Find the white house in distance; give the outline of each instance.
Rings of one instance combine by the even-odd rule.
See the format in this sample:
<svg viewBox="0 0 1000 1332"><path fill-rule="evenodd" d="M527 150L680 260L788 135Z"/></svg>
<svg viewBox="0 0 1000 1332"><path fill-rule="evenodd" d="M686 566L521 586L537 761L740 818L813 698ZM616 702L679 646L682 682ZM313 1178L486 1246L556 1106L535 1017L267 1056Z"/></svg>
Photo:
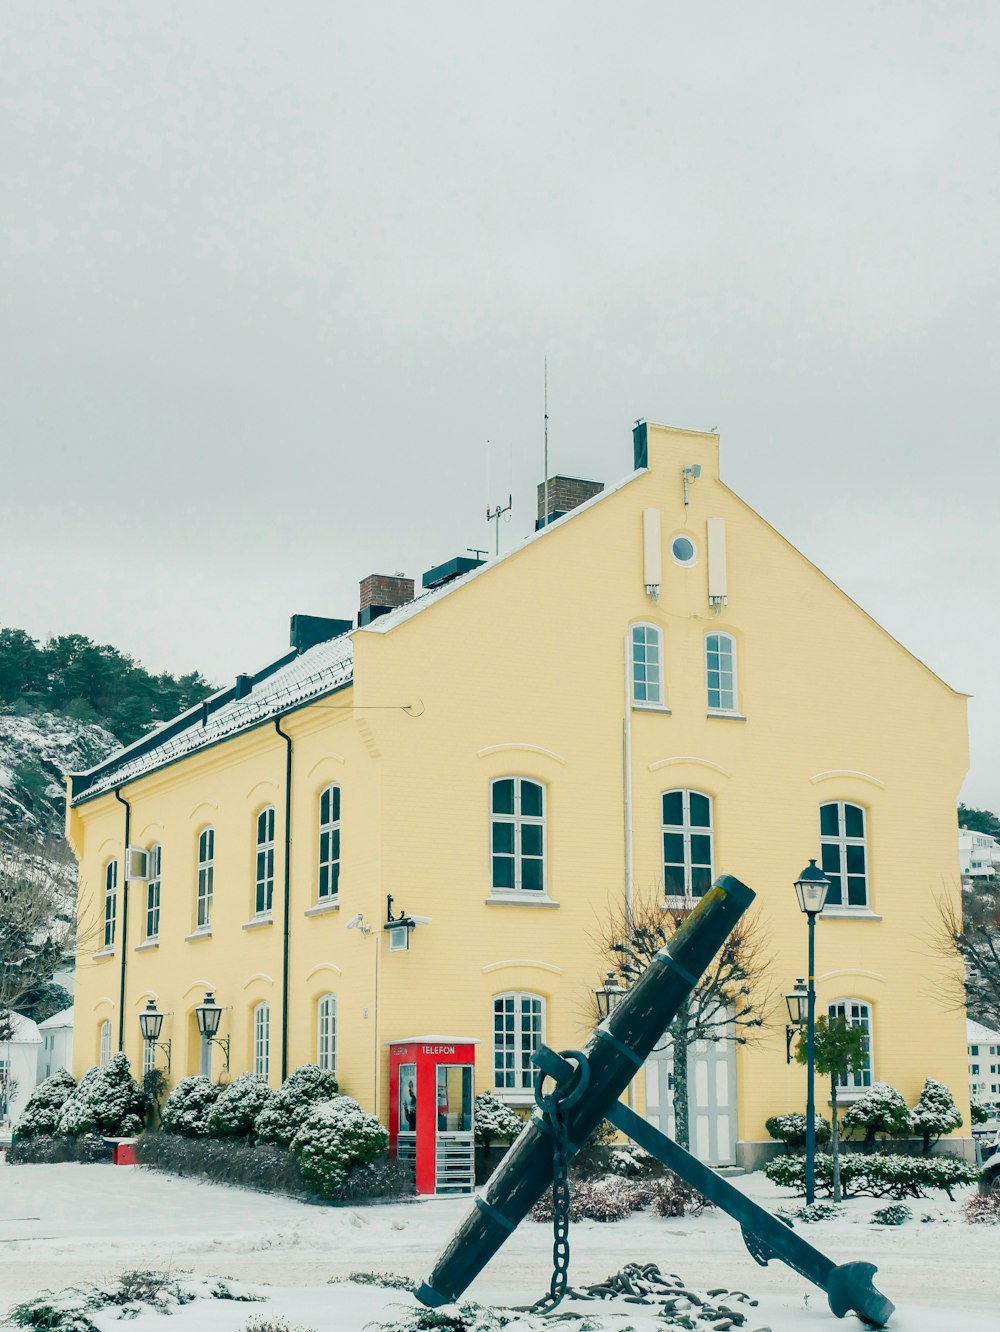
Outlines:
<svg viewBox="0 0 1000 1332"><path fill-rule="evenodd" d="M41 1022L38 1026L42 1041L38 1056L37 1078L41 1081L60 1069L71 1069L72 1057L74 1010L71 1006Z"/></svg>
<svg viewBox="0 0 1000 1332"><path fill-rule="evenodd" d="M14 1126L37 1083L39 1056L42 1038L35 1022L13 1011L10 1015L10 1038L0 1042L0 1125Z"/></svg>
<svg viewBox="0 0 1000 1332"><path fill-rule="evenodd" d="M962 827L958 830L960 871L964 884L972 880L1000 876L1000 841L989 835Z"/></svg>
<svg viewBox="0 0 1000 1332"><path fill-rule="evenodd" d="M995 1110L1000 1114L1000 1032L991 1030L968 1018L967 1023L967 1036L969 1067L970 1097L972 1102Z"/></svg>

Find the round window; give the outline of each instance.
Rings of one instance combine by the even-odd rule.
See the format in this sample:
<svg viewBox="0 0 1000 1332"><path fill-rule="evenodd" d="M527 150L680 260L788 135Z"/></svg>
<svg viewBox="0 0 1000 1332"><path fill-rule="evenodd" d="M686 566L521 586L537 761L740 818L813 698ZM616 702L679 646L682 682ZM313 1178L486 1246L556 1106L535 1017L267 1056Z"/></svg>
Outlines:
<svg viewBox="0 0 1000 1332"><path fill-rule="evenodd" d="M694 564L696 560L696 549L692 540L683 534L672 539L671 550L673 560L683 566L689 566Z"/></svg>

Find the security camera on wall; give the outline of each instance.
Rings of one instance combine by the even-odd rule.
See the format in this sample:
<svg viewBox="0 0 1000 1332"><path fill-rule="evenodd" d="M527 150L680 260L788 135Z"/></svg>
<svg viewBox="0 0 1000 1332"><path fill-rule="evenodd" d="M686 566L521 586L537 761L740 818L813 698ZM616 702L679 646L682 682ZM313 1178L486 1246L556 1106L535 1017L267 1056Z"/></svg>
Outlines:
<svg viewBox="0 0 1000 1332"><path fill-rule="evenodd" d="M420 925L428 925L432 922L432 918L419 915L411 915L409 918L415 926Z"/></svg>
<svg viewBox="0 0 1000 1332"><path fill-rule="evenodd" d="M345 924L345 929L350 930L356 928L361 925L363 918L363 912L358 912L349 920Z"/></svg>

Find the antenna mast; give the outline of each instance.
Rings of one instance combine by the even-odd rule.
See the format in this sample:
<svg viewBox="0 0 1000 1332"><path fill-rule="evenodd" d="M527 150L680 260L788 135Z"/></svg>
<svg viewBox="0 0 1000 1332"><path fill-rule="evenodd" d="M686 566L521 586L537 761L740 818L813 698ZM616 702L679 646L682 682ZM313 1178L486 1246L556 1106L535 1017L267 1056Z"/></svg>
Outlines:
<svg viewBox="0 0 1000 1332"><path fill-rule="evenodd" d="M512 491L508 496L508 503L505 507L498 503L494 506L487 504L486 517L488 522L496 522L495 553L498 557L499 551L499 542L500 520L504 515L512 513ZM489 471L489 457L490 441L487 440L488 473Z"/></svg>
<svg viewBox="0 0 1000 1332"><path fill-rule="evenodd" d="M547 368L547 354L544 359L544 502L542 521L542 526L547 525L549 513L549 470L548 447L548 421Z"/></svg>

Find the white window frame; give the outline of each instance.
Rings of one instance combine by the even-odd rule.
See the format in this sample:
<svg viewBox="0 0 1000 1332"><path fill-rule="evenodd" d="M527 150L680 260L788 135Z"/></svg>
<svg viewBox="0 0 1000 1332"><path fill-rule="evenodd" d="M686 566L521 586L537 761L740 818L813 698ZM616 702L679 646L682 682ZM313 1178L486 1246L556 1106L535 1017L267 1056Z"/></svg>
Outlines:
<svg viewBox="0 0 1000 1332"><path fill-rule="evenodd" d="M260 810L256 818L255 865L255 891L254 908L256 916L271 915L273 901L275 850L275 810L273 805L269 805Z"/></svg>
<svg viewBox="0 0 1000 1332"><path fill-rule="evenodd" d="M530 1057L546 1039L546 1001L543 996L528 992L505 992L493 996L493 1077L495 1094L504 1099L530 1099L533 1094L534 1067L530 1062ZM536 1029L530 1032L531 1040L525 1044L525 1018ZM504 1019L502 1028L498 1032L498 1016Z"/></svg>
<svg viewBox="0 0 1000 1332"><path fill-rule="evenodd" d="M628 639L629 683L632 707L665 710L664 644L663 630L648 622L637 622L630 625ZM655 650L655 660L650 661L649 656L651 649ZM642 660L638 660L637 653L641 647ZM641 644L636 641L640 635L643 640Z"/></svg>
<svg viewBox="0 0 1000 1332"><path fill-rule="evenodd" d="M116 928L118 865L117 858L112 858L105 865L104 917L103 947L107 949L114 947Z"/></svg>
<svg viewBox="0 0 1000 1332"><path fill-rule="evenodd" d="M199 831L197 847L198 864L197 873L196 929L207 929L211 928L212 905L214 893L214 852L215 830L211 824Z"/></svg>
<svg viewBox="0 0 1000 1332"><path fill-rule="evenodd" d="M514 893L523 894L529 898L544 898L548 892L547 837L547 791L545 783L534 777L509 774L491 781L489 797L490 821L490 886L492 895L500 895ZM514 808L512 813L494 812L494 791L499 784L508 781L514 782ZM528 783L541 791L541 815L522 814L522 783ZM522 850L523 830L524 826L541 827L541 857L530 855L525 857ZM494 827L499 824L513 827L513 853L494 850ZM513 885L498 885L494 882L496 857L513 860ZM523 868L525 859L541 863L541 882L539 888L526 888L523 884Z"/></svg>
<svg viewBox="0 0 1000 1332"><path fill-rule="evenodd" d="M321 903L338 900L341 862L341 812L342 792L339 783L330 783L320 791L318 807L319 818L318 847L317 900ZM323 813L324 799L329 796L329 817L324 820ZM326 871L326 884L324 888L324 871ZM324 854L324 841L326 841L326 854ZM332 816L336 808L336 818Z"/></svg>
<svg viewBox="0 0 1000 1332"><path fill-rule="evenodd" d="M317 1003L317 1065L322 1069L336 1076L336 1046L337 1002L335 993L329 992L320 997Z"/></svg>
<svg viewBox="0 0 1000 1332"><path fill-rule="evenodd" d="M868 843L868 809L854 801L846 800L823 801L819 808L819 819L821 858L824 873L828 879L831 873L838 873L841 902L832 901L828 892L827 906L839 911L869 912L870 908L870 857ZM848 805L860 811L862 818L862 833L860 837L848 836L846 832L846 809ZM855 873L848 875L847 864L847 851L849 847L861 847L864 860L864 872L860 876ZM865 893L864 903L850 903L848 899L848 877L863 877ZM823 809L836 806L839 832L835 835L823 833ZM826 847L836 848L839 869L835 872L827 863ZM831 894L835 885L831 879Z"/></svg>
<svg viewBox="0 0 1000 1332"><path fill-rule="evenodd" d="M860 1075L851 1070L846 1078L837 1080L838 1092L854 1093L860 1095L871 1089L875 1082L874 1071L872 1006L870 1002L862 999L848 997L834 1000L829 1003L827 1009L828 1017L846 1017L851 1026L860 1026L865 1029L867 1041L867 1067Z"/></svg>
<svg viewBox="0 0 1000 1332"><path fill-rule="evenodd" d="M705 634L705 660L707 708L710 713L729 715L738 714L737 642L734 636L726 631L710 631ZM714 703L712 679L713 671L719 679L715 687L716 699ZM724 661L724 651L728 648L728 665ZM716 646L712 646L712 640L716 640ZM716 660L713 666L713 654Z"/></svg>
<svg viewBox="0 0 1000 1332"><path fill-rule="evenodd" d="M691 908L705 893L695 893L693 887L693 868L705 868L700 861L695 866L691 842L692 836L707 836L709 840L708 884L714 883L714 834L715 824L714 799L709 793L691 788L670 788L659 795L661 828L660 835L661 864L663 872L664 900L667 905ZM683 847L684 893L681 895L667 891L667 862L665 854L665 837L667 833L683 836ZM693 794L708 800L709 809L709 825L692 825L690 811L690 798ZM678 824L667 824L664 817L664 801L666 796L678 793L682 796L682 822ZM669 865L674 866L678 862L670 861Z"/></svg>
<svg viewBox="0 0 1000 1332"><path fill-rule="evenodd" d="M99 1064L101 1068L107 1067L111 1059L111 1019L105 1019L101 1024L99 1030Z"/></svg>
<svg viewBox="0 0 1000 1332"><path fill-rule="evenodd" d="M145 924L145 939L156 940L159 934L160 898L162 865L162 845L155 844L149 848L147 855L148 876L147 881Z"/></svg>
<svg viewBox="0 0 1000 1332"><path fill-rule="evenodd" d="M256 1005L253 1011L253 1073L267 1080L269 1076L270 1032L270 1006L265 1000Z"/></svg>

